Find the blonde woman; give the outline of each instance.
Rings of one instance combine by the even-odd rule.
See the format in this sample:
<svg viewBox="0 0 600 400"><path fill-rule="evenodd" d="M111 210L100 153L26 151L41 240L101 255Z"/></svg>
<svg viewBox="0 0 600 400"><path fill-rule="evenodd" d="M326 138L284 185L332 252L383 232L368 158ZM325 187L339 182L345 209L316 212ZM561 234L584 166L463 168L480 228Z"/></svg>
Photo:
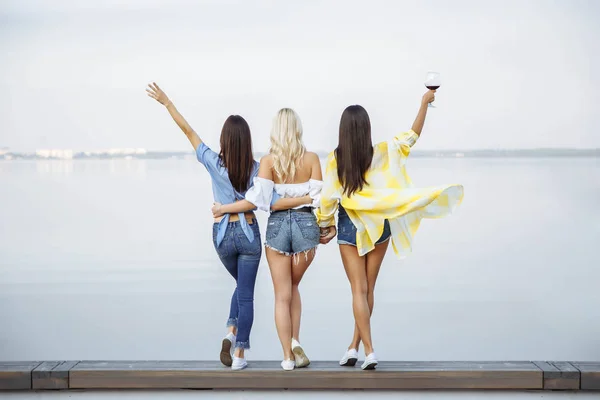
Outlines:
<svg viewBox="0 0 600 400"><path fill-rule="evenodd" d="M284 356L281 366L285 370L306 367L310 362L299 342L301 311L301 300L299 290L301 279L313 260L320 238L320 232L312 209L319 206L322 184L322 174L319 158L315 153L307 152L302 141L302 126L299 117L292 109L284 108L279 111L274 119L270 138L271 144L270 153L261 159L258 175L254 180L254 185L246 194L245 199L232 204L215 204L212 210L215 217L230 213L246 212L257 207L264 211L271 211L267 225L265 248L275 292L275 321Z"/></svg>

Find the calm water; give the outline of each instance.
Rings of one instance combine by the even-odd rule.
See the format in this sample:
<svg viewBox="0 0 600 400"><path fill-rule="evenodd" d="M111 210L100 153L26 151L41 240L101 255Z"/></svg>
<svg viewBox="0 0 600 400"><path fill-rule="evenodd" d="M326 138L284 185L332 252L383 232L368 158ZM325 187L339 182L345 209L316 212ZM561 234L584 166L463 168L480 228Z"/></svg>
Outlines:
<svg viewBox="0 0 600 400"><path fill-rule="evenodd" d="M204 168L193 160L34 161L0 162L0 359L216 359L234 283L217 258L211 243L210 184ZM465 200L456 214L446 219L424 221L416 239L414 254L404 262L397 261L391 249L383 265L377 289L373 323L375 347L381 360L543 359L600 360L600 272L597 252L600 244L600 159L447 159L417 158L410 160L409 171L418 186L457 182L465 184ZM302 284L303 304L302 343L312 359L339 359L350 339L353 325L349 286L339 259L337 244L321 247ZM263 261L257 281L255 322L249 359L282 359L273 320L273 294L268 265ZM266 215L258 216L263 234Z"/></svg>

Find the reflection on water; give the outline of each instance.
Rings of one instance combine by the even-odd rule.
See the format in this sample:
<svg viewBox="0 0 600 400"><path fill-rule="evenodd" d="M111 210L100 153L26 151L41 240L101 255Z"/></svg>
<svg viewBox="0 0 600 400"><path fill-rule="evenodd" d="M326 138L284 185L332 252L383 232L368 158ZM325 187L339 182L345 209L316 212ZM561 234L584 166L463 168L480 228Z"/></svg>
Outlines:
<svg viewBox="0 0 600 400"><path fill-rule="evenodd" d="M44 160L45 161L36 161L36 165L37 173L43 176L47 175L60 176L65 175L69 175L73 173L73 169L74 163L72 160L48 161Z"/></svg>
<svg viewBox="0 0 600 400"><path fill-rule="evenodd" d="M215 255L211 240L211 184L202 166L193 160L159 160L0 161L0 344L0 359L215 359L223 332L233 283ZM391 250L384 262L377 288L373 328L376 350L382 360L519 359L596 360L600 358L600 296L595 249L600 241L600 171L596 159L414 159L409 162L409 171L416 185L431 185L458 182L465 185L465 199L457 214L442 220L424 221L415 241L415 253L402 263L396 260ZM338 359L349 342L353 326L349 288L335 244L319 247L317 258L303 280L303 322L301 340L312 359ZM255 315L250 359L280 359L281 352L273 322L273 294L268 267L263 259L257 280ZM264 234L266 214L257 216Z"/></svg>
<svg viewBox="0 0 600 400"><path fill-rule="evenodd" d="M89 174L100 173L108 171L111 174L119 174L134 175L140 177L145 177L147 162L146 160L130 159L109 159L107 160L88 160L84 161L70 160L43 160L35 161L36 170L39 175L45 176L49 175L54 176L67 176L74 173L81 174Z"/></svg>
<svg viewBox="0 0 600 400"><path fill-rule="evenodd" d="M155 160L137 159L107 159L105 160L32 160L0 161L0 174L11 174L30 173L34 171L39 175L46 177L51 176L56 177L65 176L69 176L73 174L87 174L104 173L117 174L121 175L126 174L139 177L145 177L148 162L151 162ZM167 164L176 160L166 160Z"/></svg>

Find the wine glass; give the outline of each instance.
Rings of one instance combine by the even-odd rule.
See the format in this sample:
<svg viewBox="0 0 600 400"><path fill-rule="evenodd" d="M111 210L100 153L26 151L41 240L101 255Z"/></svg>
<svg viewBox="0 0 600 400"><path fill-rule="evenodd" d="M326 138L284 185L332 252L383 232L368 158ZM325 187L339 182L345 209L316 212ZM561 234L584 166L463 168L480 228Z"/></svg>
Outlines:
<svg viewBox="0 0 600 400"><path fill-rule="evenodd" d="M441 85L440 73L432 71L429 71L426 76L425 85L428 89L433 90L437 90ZM437 108L430 103L427 105L432 108Z"/></svg>

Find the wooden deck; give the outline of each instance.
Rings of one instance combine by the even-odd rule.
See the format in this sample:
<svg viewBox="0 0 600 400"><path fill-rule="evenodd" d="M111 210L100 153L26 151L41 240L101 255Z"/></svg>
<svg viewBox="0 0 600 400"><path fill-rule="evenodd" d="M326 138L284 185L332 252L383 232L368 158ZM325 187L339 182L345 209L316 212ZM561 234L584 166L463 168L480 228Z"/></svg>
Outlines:
<svg viewBox="0 0 600 400"><path fill-rule="evenodd" d="M241 371L232 371L215 361L55 361L33 362L0 362L0 390L105 389L363 389L413 390L424 389L465 389L528 390L600 390L600 362L567 362L527 361L505 362L494 361L484 362L381 362L375 371L362 371L358 366L351 368L338 366L334 361L315 361L307 368L284 372L276 361L251 361L249 368Z"/></svg>

